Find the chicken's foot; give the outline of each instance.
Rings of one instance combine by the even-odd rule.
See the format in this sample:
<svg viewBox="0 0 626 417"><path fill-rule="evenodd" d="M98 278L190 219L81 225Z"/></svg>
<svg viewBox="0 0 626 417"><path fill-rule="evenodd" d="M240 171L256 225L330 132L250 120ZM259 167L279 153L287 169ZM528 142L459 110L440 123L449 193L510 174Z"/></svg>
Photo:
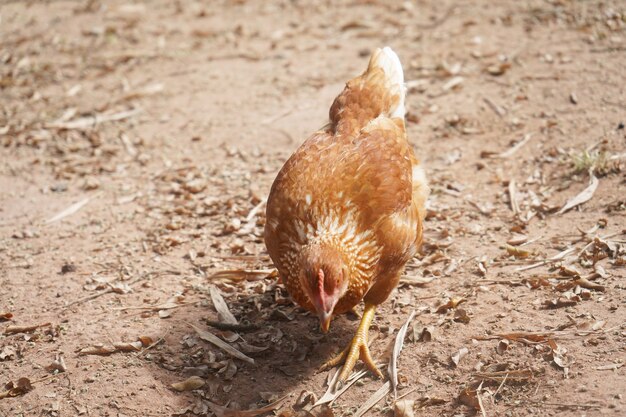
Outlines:
<svg viewBox="0 0 626 417"><path fill-rule="evenodd" d="M322 369L328 369L336 366L342 363L344 364L338 379L339 386L344 383L351 373L358 359L362 360L371 372L381 378L384 376L375 364L372 358L368 347L369 329L375 315L376 307L374 304L366 304L359 326L356 333L349 346L338 355L324 364Z"/></svg>

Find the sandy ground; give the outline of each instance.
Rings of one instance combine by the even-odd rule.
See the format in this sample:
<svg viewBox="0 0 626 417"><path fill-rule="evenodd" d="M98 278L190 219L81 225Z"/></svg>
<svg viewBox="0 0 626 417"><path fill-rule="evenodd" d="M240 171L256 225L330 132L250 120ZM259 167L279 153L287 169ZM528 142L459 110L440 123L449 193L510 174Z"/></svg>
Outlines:
<svg viewBox="0 0 626 417"><path fill-rule="evenodd" d="M380 309L371 331L373 353L383 362L399 328L415 310L398 365L399 394L418 416L489 415L621 415L625 414L626 184L623 167L626 150L626 9L622 1L355 1L342 3L289 1L131 2L95 1L1 2L0 23L0 416L117 416L232 415L223 409L256 409L285 396L275 412L284 416L351 415L384 383L366 374L327 409L312 408L301 392L323 395L329 373L317 368L350 339L358 321L351 316L335 318L328 336L319 333L317 320L292 304L274 277L262 240L263 200L279 167L306 136L325 123L329 105L348 79L362 71L373 48L391 44L403 61L408 82L408 135L425 164L433 188L422 253L409 264L404 282ZM234 332L209 325L220 321L211 297L222 297L239 324ZM254 359L254 364L234 358L201 338L207 331ZM394 415L394 395L386 395L368 415ZM171 385L194 376L199 388L178 393ZM580 193L585 202L561 214L560 208ZM28 377L32 390L8 389Z"/></svg>

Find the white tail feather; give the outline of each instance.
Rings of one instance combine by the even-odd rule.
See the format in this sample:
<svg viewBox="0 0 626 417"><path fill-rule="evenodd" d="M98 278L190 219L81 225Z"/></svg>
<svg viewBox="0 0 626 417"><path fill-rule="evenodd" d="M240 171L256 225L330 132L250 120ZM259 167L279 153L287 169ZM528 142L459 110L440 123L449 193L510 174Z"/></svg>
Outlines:
<svg viewBox="0 0 626 417"><path fill-rule="evenodd" d="M397 105L389 110L389 116L392 117L404 118L406 112L405 109L405 99L406 89L404 83L404 76L402 66L399 58L395 52L388 46L375 51L370 62L370 67L374 66L383 69L387 77L389 83L389 87L393 94L398 94L400 99Z"/></svg>

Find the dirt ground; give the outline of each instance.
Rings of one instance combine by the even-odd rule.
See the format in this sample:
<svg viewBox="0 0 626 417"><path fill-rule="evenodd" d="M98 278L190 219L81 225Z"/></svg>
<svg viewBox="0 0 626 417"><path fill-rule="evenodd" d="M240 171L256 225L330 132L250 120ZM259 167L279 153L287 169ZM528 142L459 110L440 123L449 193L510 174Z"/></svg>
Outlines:
<svg viewBox="0 0 626 417"><path fill-rule="evenodd" d="M398 364L399 393L417 416L498 415L625 415L626 308L626 176L626 5L621 1L386 1L314 2L292 1L94 1L1 2L0 15L0 416L148 416L241 415L222 409L256 409L286 396L274 412L288 416L352 416L384 384L367 373L328 408L311 408L305 392L323 396L329 372L317 372L321 364L348 342L357 324L356 317L336 317L327 336L320 334L317 319L292 304L274 276L262 239L263 201L280 166L305 137L326 122L328 107L345 82L362 71L373 48L392 45L404 64L408 89L408 134L426 168L432 188L422 253L409 263L403 283L379 310L371 331L373 352L384 364L399 328L415 310ZM215 328L220 293L239 324L235 331ZM254 364L233 357L207 341L207 331L254 359ZM394 415L394 396L389 393L369 411L369 415ZM200 388L179 392L171 386L193 376ZM578 194L584 202L563 213L561 208ZM3 384L29 378L23 391Z"/></svg>

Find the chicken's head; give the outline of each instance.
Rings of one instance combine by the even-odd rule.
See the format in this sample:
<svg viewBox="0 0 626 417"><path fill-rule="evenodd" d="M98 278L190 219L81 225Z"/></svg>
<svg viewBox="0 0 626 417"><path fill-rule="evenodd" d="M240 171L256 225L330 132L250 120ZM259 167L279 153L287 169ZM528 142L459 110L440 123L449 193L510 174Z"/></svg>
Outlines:
<svg viewBox="0 0 626 417"><path fill-rule="evenodd" d="M347 292L349 280L348 269L339 252L332 248L321 245L309 245L301 255L300 282L305 293L309 298L319 317L321 329L324 333L328 332L334 309L338 302Z"/></svg>

